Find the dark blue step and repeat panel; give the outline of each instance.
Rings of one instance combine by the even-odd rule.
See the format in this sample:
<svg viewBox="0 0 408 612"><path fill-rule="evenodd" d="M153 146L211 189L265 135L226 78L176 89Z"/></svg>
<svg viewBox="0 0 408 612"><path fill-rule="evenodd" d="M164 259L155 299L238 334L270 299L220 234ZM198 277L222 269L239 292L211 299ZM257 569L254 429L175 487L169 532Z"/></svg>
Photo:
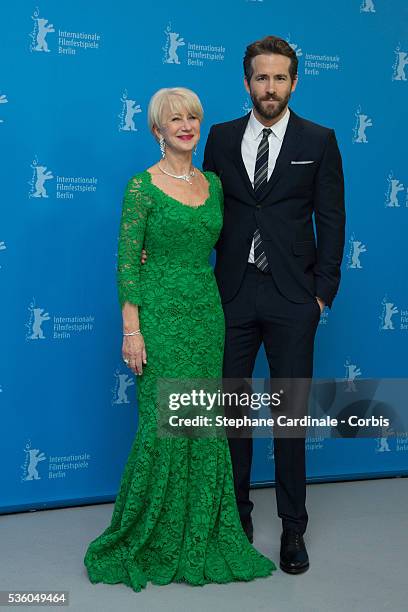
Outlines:
<svg viewBox="0 0 408 612"><path fill-rule="evenodd" d="M250 111L251 102L243 86L242 61L246 45L268 34L286 38L299 57L299 84L291 100L291 108L303 117L335 129L344 162L346 184L347 232L340 290L331 310L323 311L316 338L315 377L337 380L352 388L362 379L403 379L407 373L408 297L406 245L408 224L408 184L406 111L408 99L408 5L406 0L361 0L278 3L273 0L208 0L204 4L159 0L155 2L89 2L44 0L38 4L28 1L2 4L0 89L1 195L0 262L2 341L0 383L2 423L0 508L3 512L113 500L137 427L136 381L121 359L122 323L116 288L117 241L122 198L128 178L159 160L160 149L147 128L147 108L151 95L161 87L186 86L197 92L206 111L195 163L200 166L207 132L212 124L238 117ZM406 437L383 433L376 438L333 439L320 435L307 437L308 481L359 478L408 473L408 445ZM273 440L256 439L252 479L254 484L271 483L274 479ZM268 376L267 363L262 350L256 364L255 377Z"/></svg>

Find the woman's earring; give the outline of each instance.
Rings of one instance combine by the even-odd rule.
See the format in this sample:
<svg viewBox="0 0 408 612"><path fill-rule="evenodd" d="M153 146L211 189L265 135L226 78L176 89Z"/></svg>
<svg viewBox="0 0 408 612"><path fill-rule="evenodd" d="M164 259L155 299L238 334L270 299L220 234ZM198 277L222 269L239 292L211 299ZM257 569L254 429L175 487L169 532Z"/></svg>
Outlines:
<svg viewBox="0 0 408 612"><path fill-rule="evenodd" d="M161 135L159 142L162 158L165 158L165 147L166 147L164 138Z"/></svg>
<svg viewBox="0 0 408 612"><path fill-rule="evenodd" d="M195 144L193 151L194 155L198 154L197 153L197 144Z"/></svg>

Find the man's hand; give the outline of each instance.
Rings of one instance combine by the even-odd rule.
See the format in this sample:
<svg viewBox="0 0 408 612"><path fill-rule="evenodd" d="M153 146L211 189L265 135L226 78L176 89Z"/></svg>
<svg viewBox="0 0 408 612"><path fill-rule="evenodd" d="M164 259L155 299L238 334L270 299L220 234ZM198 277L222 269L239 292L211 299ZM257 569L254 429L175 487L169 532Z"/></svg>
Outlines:
<svg viewBox="0 0 408 612"><path fill-rule="evenodd" d="M143 249L142 248L141 260L141 264L144 264L146 262L147 258L147 254L145 250Z"/></svg>
<svg viewBox="0 0 408 612"><path fill-rule="evenodd" d="M316 296L315 296L320 308L321 312L322 312L325 306L325 302L320 298Z"/></svg>

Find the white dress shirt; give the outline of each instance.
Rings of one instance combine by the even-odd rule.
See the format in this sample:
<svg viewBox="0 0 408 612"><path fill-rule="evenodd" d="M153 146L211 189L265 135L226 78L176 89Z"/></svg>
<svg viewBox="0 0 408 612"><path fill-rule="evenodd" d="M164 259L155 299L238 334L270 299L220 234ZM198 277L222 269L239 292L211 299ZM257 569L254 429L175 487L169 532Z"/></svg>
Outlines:
<svg viewBox="0 0 408 612"><path fill-rule="evenodd" d="M256 119L252 110L247 126L242 139L241 150L242 157L249 177L253 187L257 152L263 135L262 131L266 127ZM276 123L269 128L272 130L268 137L269 149L267 181L269 179L275 166L277 158L279 154L288 123L290 114L289 108L287 108L285 115ZM248 262L254 263L254 241L252 241Z"/></svg>

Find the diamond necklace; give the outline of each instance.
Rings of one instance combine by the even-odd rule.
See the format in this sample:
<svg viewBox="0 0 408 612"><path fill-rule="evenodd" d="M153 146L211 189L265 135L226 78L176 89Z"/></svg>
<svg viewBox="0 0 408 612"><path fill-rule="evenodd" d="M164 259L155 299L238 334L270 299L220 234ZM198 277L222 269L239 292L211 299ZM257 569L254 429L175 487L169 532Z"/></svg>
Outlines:
<svg viewBox="0 0 408 612"><path fill-rule="evenodd" d="M194 168L189 174L177 175L173 174L165 170L161 167L159 162L158 166L161 171L165 174L169 176L174 178L179 179L186 181L190 184L192 184L191 180L190 179L195 176L195 173Z"/></svg>

